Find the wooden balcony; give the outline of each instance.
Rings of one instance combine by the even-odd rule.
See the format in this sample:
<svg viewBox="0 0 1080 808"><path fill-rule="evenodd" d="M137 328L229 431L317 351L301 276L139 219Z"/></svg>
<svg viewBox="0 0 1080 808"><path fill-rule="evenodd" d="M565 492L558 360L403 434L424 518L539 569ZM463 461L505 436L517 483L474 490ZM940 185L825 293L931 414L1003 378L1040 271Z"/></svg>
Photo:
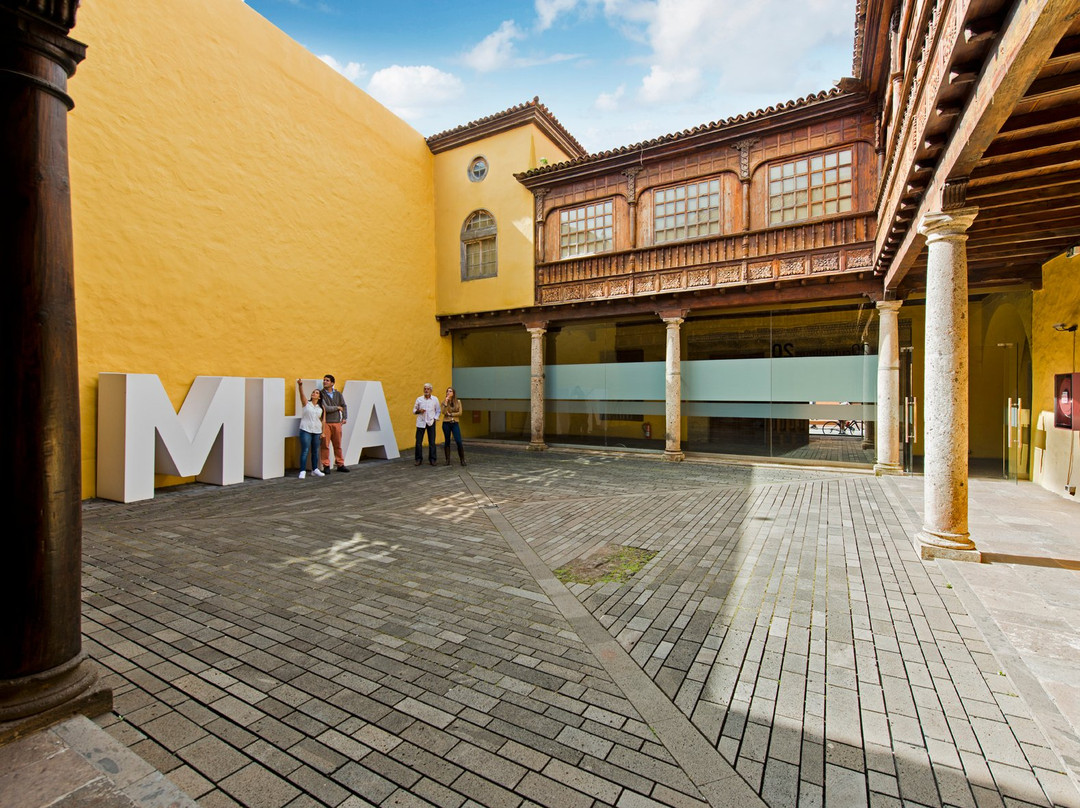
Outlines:
<svg viewBox="0 0 1080 808"><path fill-rule="evenodd" d="M803 278L816 278L872 270L872 246L875 235L875 214L859 213L817 221L771 228L538 264L535 277L536 301L540 305L621 298L759 284Z"/></svg>

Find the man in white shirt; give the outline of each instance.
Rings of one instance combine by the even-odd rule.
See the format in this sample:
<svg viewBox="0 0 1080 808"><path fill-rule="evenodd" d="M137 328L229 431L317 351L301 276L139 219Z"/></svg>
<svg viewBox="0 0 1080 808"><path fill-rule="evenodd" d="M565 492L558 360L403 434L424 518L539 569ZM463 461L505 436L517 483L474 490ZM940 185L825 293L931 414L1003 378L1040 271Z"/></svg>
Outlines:
<svg viewBox="0 0 1080 808"><path fill-rule="evenodd" d="M422 448L424 433L427 433L429 452L429 463L433 466L437 466L435 441L436 437L435 425L440 415L440 405L437 397L432 396L432 384L426 383L423 389L423 395L417 398L414 405L413 412L416 416L416 433L414 455L416 467L422 465L423 459L423 453Z"/></svg>

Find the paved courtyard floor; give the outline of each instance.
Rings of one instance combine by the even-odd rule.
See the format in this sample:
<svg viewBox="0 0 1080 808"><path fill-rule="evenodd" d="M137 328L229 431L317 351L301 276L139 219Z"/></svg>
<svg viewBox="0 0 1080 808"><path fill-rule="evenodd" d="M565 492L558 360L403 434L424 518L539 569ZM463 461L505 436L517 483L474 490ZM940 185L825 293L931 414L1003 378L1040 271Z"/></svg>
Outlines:
<svg viewBox="0 0 1080 808"><path fill-rule="evenodd" d="M222 488L187 486L134 505L92 501L84 508L84 646L103 668L116 696L115 713L97 722L206 808L305 806L740 806L1080 806L1068 744L1073 727L1047 695L1008 636L966 600L979 589L1009 584L955 578L955 566L917 561L909 539L918 525L916 488L861 473L698 462L669 464L652 457L485 448L471 451L469 467L415 467L410 459L368 462L323 480L286 478ZM562 584L553 572L590 551L614 543L657 553L627 583ZM1046 589L1076 587L1078 571L1026 565L1023 575L1059 576ZM1053 670L1068 681L1068 661Z"/></svg>

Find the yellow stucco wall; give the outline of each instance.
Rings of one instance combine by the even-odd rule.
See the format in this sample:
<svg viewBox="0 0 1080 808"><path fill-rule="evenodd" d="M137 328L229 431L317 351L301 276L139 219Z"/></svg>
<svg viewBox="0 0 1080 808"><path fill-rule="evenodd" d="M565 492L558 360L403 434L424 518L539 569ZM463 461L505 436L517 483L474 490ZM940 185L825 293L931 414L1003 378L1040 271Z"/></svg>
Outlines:
<svg viewBox="0 0 1080 808"><path fill-rule="evenodd" d="M1080 371L1073 363L1074 334L1053 331L1054 323L1080 324L1080 256L1069 259L1062 255L1046 264L1043 269L1043 288L1033 294L1032 317L1033 435L1032 479L1054 493L1064 494L1066 479L1073 486L1080 485L1080 431L1068 432L1053 426L1053 386L1055 374ZM1070 453L1072 460L1072 473L1069 477ZM1080 497L1068 497L1079 502Z"/></svg>
<svg viewBox="0 0 1080 808"><path fill-rule="evenodd" d="M553 163L568 159L568 155L532 124L526 124L435 155L435 225L438 268L438 313L443 314L496 310L533 305L534 299L534 204L532 194L512 175L537 167L540 158ZM467 216L479 209L487 210L494 216L497 226L498 273L496 277L463 281L461 275L461 231ZM482 182L470 182L466 171L473 159L479 156L486 158L490 168Z"/></svg>
<svg viewBox="0 0 1080 808"><path fill-rule="evenodd" d="M73 36L89 45L88 57L68 86L77 104L69 119L83 442L83 496L94 496L97 374L108 371L158 374L177 408L196 375L270 376L289 380L288 412L292 412L291 379L334 373L338 379L382 380L399 445L413 444L411 403L423 381L450 379L450 347L435 322L435 283L433 159L422 136L238 0L187 0L181 13L167 0L98 0L83 5Z"/></svg>

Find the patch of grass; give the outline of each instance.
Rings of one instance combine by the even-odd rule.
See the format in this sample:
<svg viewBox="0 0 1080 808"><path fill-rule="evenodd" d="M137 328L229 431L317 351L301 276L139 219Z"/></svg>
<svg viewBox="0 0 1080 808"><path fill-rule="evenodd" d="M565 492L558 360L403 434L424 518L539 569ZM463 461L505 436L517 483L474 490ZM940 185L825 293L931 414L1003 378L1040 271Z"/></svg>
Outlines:
<svg viewBox="0 0 1080 808"><path fill-rule="evenodd" d="M613 582L622 583L626 582L644 567L657 553L634 547L615 545L605 545L571 562L564 567L554 570L556 576L562 583L580 583L589 585L597 583Z"/></svg>

